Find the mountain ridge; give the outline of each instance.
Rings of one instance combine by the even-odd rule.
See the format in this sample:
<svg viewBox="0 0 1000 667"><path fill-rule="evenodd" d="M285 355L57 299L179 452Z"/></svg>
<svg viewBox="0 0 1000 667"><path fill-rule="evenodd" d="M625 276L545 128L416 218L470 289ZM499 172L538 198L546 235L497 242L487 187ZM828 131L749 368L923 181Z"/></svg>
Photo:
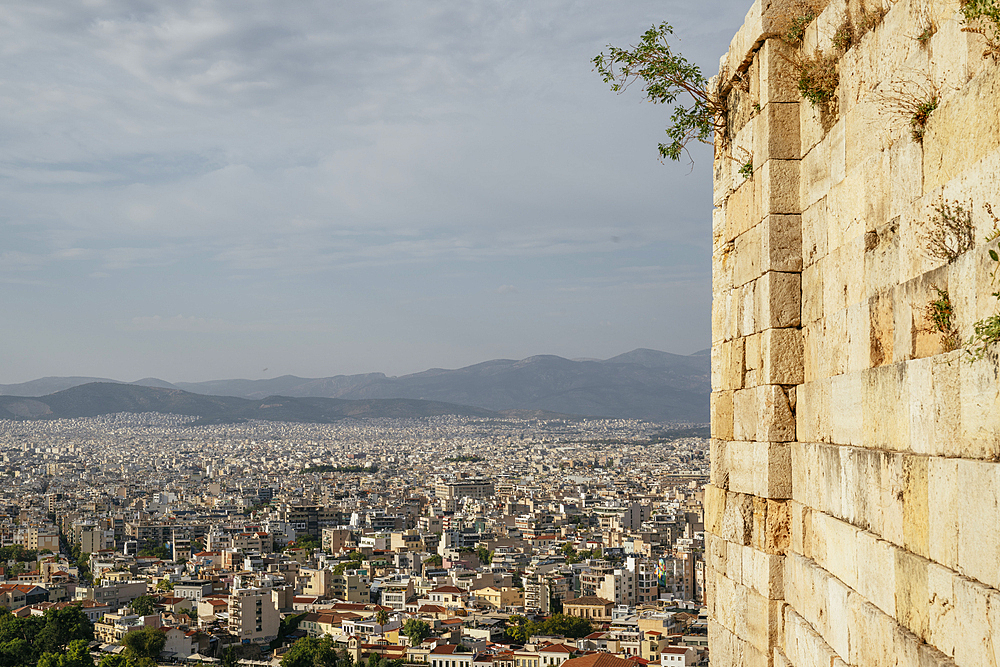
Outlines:
<svg viewBox="0 0 1000 667"><path fill-rule="evenodd" d="M240 379L169 383L154 377L126 383L100 379L104 383L154 387L210 396L228 396L256 400L272 396L303 399L381 400L402 399L430 401L494 411L535 410L570 415L704 423L708 421L710 384L710 357L703 351L687 356L640 348L606 360L572 360L554 355L536 355L519 360L495 359L456 369L433 368L398 377L376 373L309 378L287 375L258 380ZM22 392L28 388L69 383L72 378L45 378L19 385L0 385L0 393L12 396L33 396Z"/></svg>

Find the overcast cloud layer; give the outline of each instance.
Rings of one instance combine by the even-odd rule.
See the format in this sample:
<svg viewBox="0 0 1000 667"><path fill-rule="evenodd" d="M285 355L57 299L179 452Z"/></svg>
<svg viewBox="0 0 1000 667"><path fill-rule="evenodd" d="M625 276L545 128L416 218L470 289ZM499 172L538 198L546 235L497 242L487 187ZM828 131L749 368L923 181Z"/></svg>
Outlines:
<svg viewBox="0 0 1000 667"><path fill-rule="evenodd" d="M659 165L654 147L661 139L668 110L640 101L639 91L616 97L592 70L590 59L609 43L628 45L653 23L673 22L683 50L711 75L749 4L717 1L461 0L254 1L216 0L37 2L5 2L0 18L0 198L0 304L3 314L0 384L49 375L94 375L130 380L153 375L171 381L382 371L393 374L538 354L606 358L640 346L687 354L709 346L710 272L710 153L696 152L696 165Z"/></svg>

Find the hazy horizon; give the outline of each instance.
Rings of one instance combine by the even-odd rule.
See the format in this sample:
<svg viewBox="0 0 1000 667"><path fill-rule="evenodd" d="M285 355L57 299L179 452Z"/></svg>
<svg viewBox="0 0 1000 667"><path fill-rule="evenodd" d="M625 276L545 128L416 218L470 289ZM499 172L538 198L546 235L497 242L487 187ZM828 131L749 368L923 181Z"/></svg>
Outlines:
<svg viewBox="0 0 1000 667"><path fill-rule="evenodd" d="M630 45L650 26L666 20L676 27L677 47L711 76L750 4L639 1L620 6L589 0L550 0L523 7L488 1L258 4L188 0L168 4L131 0L104 0L78 6L7 2L0 24L5 43L1 127L4 137L0 265L4 357L0 383L13 384L48 376L82 376L195 382L220 378L313 377L379 372L392 376L541 354L604 359L641 347L688 355L709 345L711 285L711 150L695 149L695 164L660 164L655 157L670 110L641 101L638 89L616 97L592 70L590 59L609 44Z"/></svg>

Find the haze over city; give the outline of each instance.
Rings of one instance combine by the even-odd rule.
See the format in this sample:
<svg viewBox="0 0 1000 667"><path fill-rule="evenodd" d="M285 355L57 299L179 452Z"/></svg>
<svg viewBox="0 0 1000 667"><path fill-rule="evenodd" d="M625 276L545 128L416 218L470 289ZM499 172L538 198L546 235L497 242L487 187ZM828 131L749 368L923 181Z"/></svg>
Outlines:
<svg viewBox="0 0 1000 667"><path fill-rule="evenodd" d="M709 347L711 151L694 150L695 165L656 162L668 110L641 101L639 92L615 96L592 70L590 59L609 44L627 45L664 18L676 25L680 48L710 75L747 9L742 3L637 2L608 4L591 1L511 5L493 2L244 4L235 2L6 4L0 24L4 44L0 130L4 134L0 268L5 351L0 383L15 383L49 375L83 375L132 380L148 376L190 382L231 377L318 376L375 371L396 374L541 354L604 359L644 346L684 355Z"/></svg>

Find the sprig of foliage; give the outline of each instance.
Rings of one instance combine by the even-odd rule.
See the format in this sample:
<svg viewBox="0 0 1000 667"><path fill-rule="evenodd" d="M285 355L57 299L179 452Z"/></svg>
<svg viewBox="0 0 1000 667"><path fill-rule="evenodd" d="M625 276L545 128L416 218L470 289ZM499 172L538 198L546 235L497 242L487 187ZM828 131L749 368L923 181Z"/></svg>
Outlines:
<svg viewBox="0 0 1000 667"><path fill-rule="evenodd" d="M986 38L987 46L983 54L984 58L991 57L995 60L1000 60L1000 0L961 0L961 10L966 24L962 31L979 34Z"/></svg>
<svg viewBox="0 0 1000 667"><path fill-rule="evenodd" d="M985 357L990 346L1000 341L1000 314L995 314L973 324L973 334L968 343L971 362ZM1000 273L1000 221L994 213L989 203L985 203L984 207L994 222L994 230L987 238L987 243L994 246L987 249L989 257L995 264L990 274L992 283L996 284L997 278ZM1000 302L1000 291L991 294Z"/></svg>
<svg viewBox="0 0 1000 667"><path fill-rule="evenodd" d="M834 100L836 89L839 84L839 75L836 56L826 56L817 51L812 57L802 57L792 61L798 75L797 85L801 96L811 102L813 106L824 106L829 104Z"/></svg>
<svg viewBox="0 0 1000 667"><path fill-rule="evenodd" d="M911 130L911 135L914 141L921 144L926 128L926 124L934 110L936 110L939 104L939 98L935 95L928 99L918 103L910 120Z"/></svg>
<svg viewBox="0 0 1000 667"><path fill-rule="evenodd" d="M928 324L927 331L940 334L943 348L946 353L952 351L961 346L961 338L954 324L954 309L948 291L933 286L937 294L937 298L930 301L925 308L924 317Z"/></svg>
<svg viewBox="0 0 1000 667"><path fill-rule="evenodd" d="M806 13L792 19L789 27L784 36L786 41L793 45L798 45L802 43L806 29L817 16L815 12L810 10Z"/></svg>
<svg viewBox="0 0 1000 667"><path fill-rule="evenodd" d="M674 32L672 26L664 22L657 26L653 26L642 35L639 44L625 49L609 45L607 55L603 51L592 60L597 71L610 86L612 91L621 94L638 80L647 98L655 104L674 105L667 131L669 141L658 145L659 154L663 159L679 160L692 140L712 145L715 134L724 132L726 121L726 107L721 97L707 91L708 82L699 67L671 49L668 38Z"/></svg>
<svg viewBox="0 0 1000 667"><path fill-rule="evenodd" d="M935 206L935 214L929 222L930 230L924 234L925 248L927 254L933 258L950 262L973 247L974 243L974 229L971 210L966 208L959 201L949 201L941 199Z"/></svg>

